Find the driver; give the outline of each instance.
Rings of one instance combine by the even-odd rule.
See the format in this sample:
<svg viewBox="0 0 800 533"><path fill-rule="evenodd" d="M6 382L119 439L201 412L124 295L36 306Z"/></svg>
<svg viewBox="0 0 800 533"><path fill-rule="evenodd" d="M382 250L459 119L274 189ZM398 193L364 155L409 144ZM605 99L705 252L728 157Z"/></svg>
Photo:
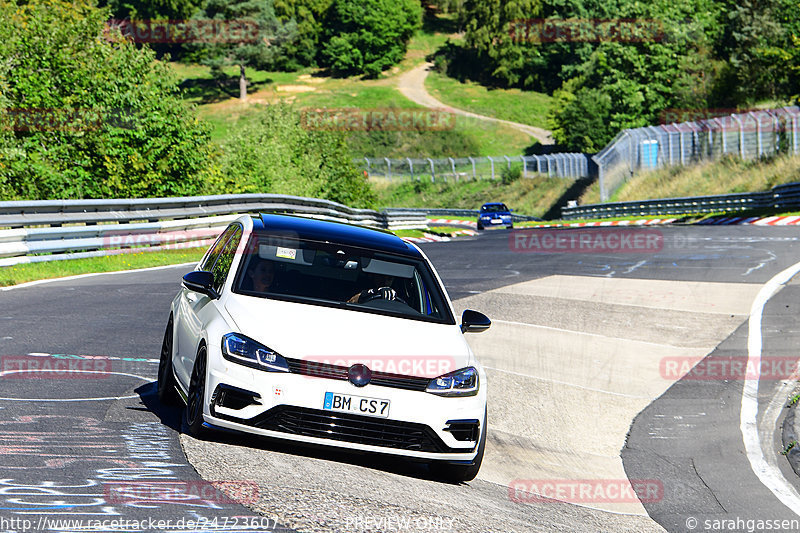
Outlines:
<svg viewBox="0 0 800 533"><path fill-rule="evenodd" d="M393 277L387 275L370 273L368 275L374 287L369 289L364 290L356 294L349 299L347 303L364 303L368 301L379 299L383 299L391 301L401 301L396 292L391 286L393 281Z"/></svg>
<svg viewBox="0 0 800 533"><path fill-rule="evenodd" d="M261 260L247 274L250 279L254 291L260 293L265 293L269 291L274 279L274 266L271 261Z"/></svg>

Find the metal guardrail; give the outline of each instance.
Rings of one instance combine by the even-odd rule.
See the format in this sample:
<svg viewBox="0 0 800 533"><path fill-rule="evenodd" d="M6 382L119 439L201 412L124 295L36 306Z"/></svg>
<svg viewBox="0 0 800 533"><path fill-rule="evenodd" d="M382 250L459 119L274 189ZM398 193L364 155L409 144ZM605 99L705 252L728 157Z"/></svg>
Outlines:
<svg viewBox="0 0 800 533"><path fill-rule="evenodd" d="M0 266L75 258L209 245L236 215L244 213L280 212L388 229L425 228L427 223L424 212L397 209L387 212L352 208L331 201L283 195L258 194L142 199L25 201L0 202L0 229L0 245Z"/></svg>
<svg viewBox="0 0 800 533"><path fill-rule="evenodd" d="M428 217L441 217L452 216L477 218L480 210L454 209L432 208L388 208L383 211L389 213L423 213ZM513 221L533 221L540 220L539 217L512 214Z"/></svg>
<svg viewBox="0 0 800 533"><path fill-rule="evenodd" d="M759 209L800 209L800 183L791 183L774 187L771 191L763 192L680 198L675 198L596 204L565 208L562 209L562 218L566 220L634 216L658 216L704 214L718 212L738 212Z"/></svg>

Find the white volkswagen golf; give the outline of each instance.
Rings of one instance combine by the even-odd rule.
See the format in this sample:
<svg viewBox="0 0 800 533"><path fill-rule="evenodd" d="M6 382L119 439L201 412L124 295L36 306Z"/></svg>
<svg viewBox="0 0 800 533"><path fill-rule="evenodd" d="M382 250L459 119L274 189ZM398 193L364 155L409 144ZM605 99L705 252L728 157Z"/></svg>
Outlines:
<svg viewBox="0 0 800 533"><path fill-rule="evenodd" d="M245 216L230 224L192 272L184 276L181 290L172 302L159 364L158 395L164 403L185 402L185 422L191 433L199 436L209 428L222 428L306 443L388 454L429 462L436 475L448 481L469 481L478 474L486 441L486 375L463 337L463 332L487 330L491 321L477 311L465 310L458 326L451 303L436 271L419 247L387 232L337 223L283 215Z"/></svg>

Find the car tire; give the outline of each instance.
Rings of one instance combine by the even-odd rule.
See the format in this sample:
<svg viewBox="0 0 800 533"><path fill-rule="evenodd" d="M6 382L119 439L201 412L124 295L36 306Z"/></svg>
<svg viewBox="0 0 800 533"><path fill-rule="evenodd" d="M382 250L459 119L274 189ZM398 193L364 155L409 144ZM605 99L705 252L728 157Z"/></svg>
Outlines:
<svg viewBox="0 0 800 533"><path fill-rule="evenodd" d="M209 431L204 427L203 408L204 410L207 362L207 348L203 344L198 351L190 380L186 407L184 411L184 420L189 434L197 438L203 438Z"/></svg>
<svg viewBox="0 0 800 533"><path fill-rule="evenodd" d="M173 335L173 321L171 316L166 328L162 345L159 363L157 383L157 396L160 402L165 405L177 405L181 402L176 387L177 385L173 374L172 363Z"/></svg>
<svg viewBox="0 0 800 533"><path fill-rule="evenodd" d="M510 223L507 227L507 229L513 229L514 227L513 222L511 225Z"/></svg>
<svg viewBox="0 0 800 533"><path fill-rule="evenodd" d="M483 425L478 445L476 457L471 465L453 464L442 462L435 462L430 465L430 469L434 476L441 480L452 483L460 483L473 480L479 472L484 454L487 435L487 413L485 413Z"/></svg>
<svg viewBox="0 0 800 533"><path fill-rule="evenodd" d="M477 225L477 229L478 231L482 231L484 228L484 226L482 224L478 223Z"/></svg>

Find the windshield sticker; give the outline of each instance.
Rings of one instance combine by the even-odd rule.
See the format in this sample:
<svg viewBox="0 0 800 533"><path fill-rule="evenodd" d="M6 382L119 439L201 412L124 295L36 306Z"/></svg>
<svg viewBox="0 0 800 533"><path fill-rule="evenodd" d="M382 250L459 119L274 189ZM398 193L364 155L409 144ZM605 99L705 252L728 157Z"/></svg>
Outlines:
<svg viewBox="0 0 800 533"><path fill-rule="evenodd" d="M291 248L277 247L276 253L276 257L294 260L296 259L297 250Z"/></svg>

